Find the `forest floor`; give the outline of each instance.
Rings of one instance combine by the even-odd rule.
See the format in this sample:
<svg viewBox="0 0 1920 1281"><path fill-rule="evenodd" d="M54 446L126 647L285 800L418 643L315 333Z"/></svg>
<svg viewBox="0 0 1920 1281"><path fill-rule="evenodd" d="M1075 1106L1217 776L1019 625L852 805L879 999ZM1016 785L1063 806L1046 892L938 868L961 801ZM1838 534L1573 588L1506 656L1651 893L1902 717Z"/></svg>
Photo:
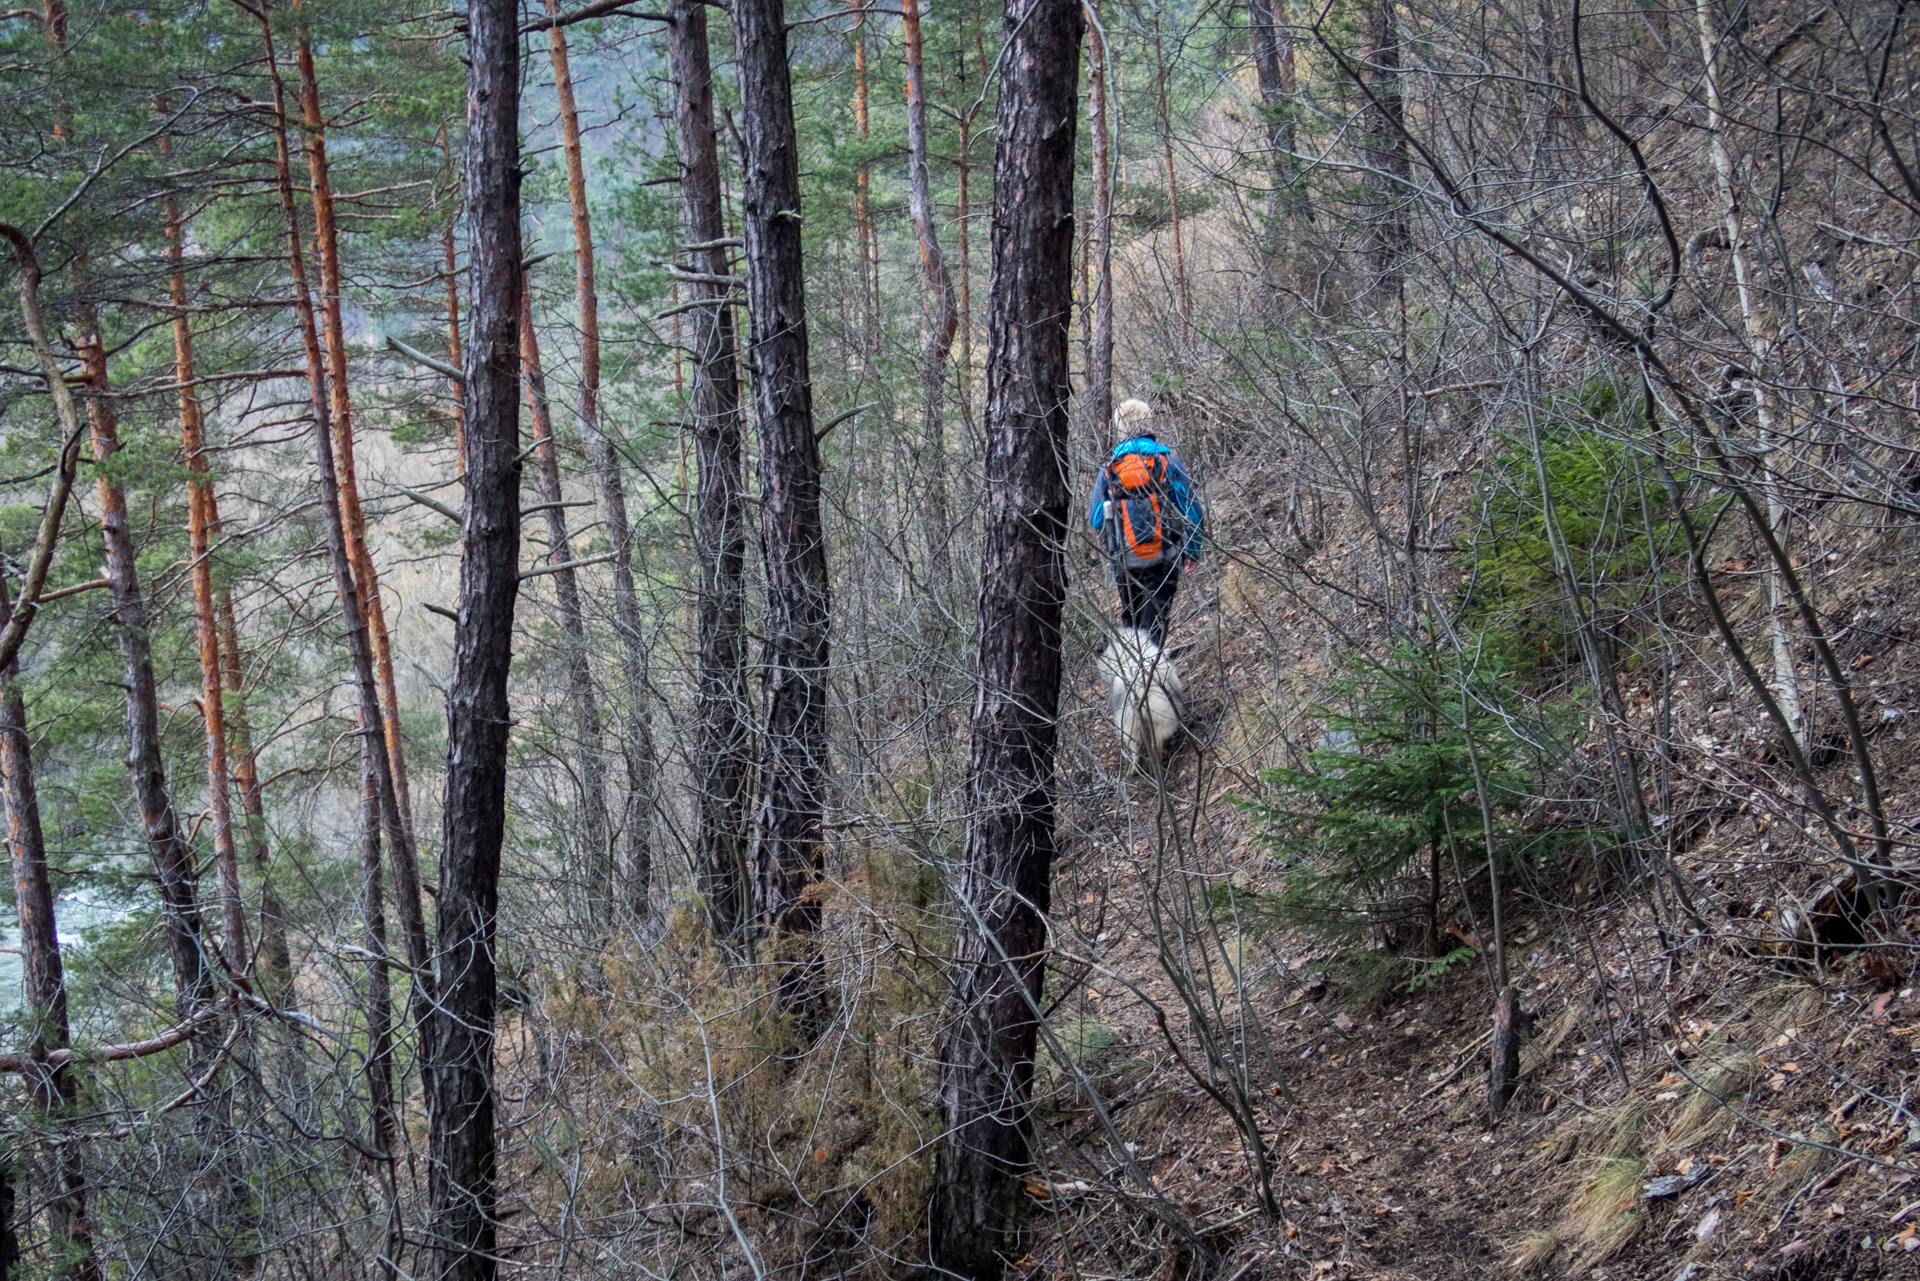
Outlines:
<svg viewBox="0 0 1920 1281"><path fill-rule="evenodd" d="M1764 845L1765 821L1717 810L1675 857L1716 926L1702 931L1669 909L1664 926L1647 896L1621 876L1563 871L1555 884L1532 886L1508 923L1512 972L1533 1022L1518 1096L1497 1120L1487 1109L1488 1042L1494 1002L1488 966L1478 954L1413 993L1346 983L1324 944L1284 934L1175 941L1151 905L1198 892L1191 883L1274 874L1227 794L1248 794L1228 748L1204 732L1174 760L1164 804L1142 779L1125 784L1125 802L1088 785L1062 805L1066 829L1087 835L1063 848L1054 905L1061 938L1047 983L1053 1023L1086 1076L1042 1068L1039 1133L1049 1175L1027 1182L1037 1232L1017 1274L1031 1278L1184 1277L1200 1252L1213 1278L1479 1278L1519 1275L1651 1279L1920 1277L1920 1112L1906 1110L1920 1052L1920 1004L1904 950L1814 954L1763 942L1742 915L1778 917L1787 898L1741 907L1742 871ZM1222 1062L1239 1062L1270 1164L1277 1215L1261 1211L1255 1163L1192 1036L1180 985L1205 1005L1209 992L1247 992L1250 1009L1213 1006ZM1253 664L1232 645L1189 661L1215 685L1243 684ZM1901 746L1887 770L1890 809L1911 809L1911 752ZM1187 1242L1152 1209L1142 1174L1195 1233ZM1812 903L1822 869L1805 850L1784 850L1806 864L1793 885ZM1184 865L1183 850L1238 848L1234 858ZM1097 1091L1113 1128L1086 1101Z"/></svg>
<svg viewBox="0 0 1920 1281"><path fill-rule="evenodd" d="M1111 1036L1083 1065L1133 1155L1214 1253L1213 1275L1428 1279L1524 1274L1626 1279L1920 1277L1920 1119L1903 1109L1920 1036L1920 996L1874 976L1872 963L1768 966L1704 940L1638 964L1661 950L1634 902L1603 898L1582 906L1595 956L1584 965L1555 956L1538 921L1515 926L1516 972L1536 1022L1519 1095L1495 1121L1486 1107L1491 986L1477 962L1416 993L1347 1006L1336 986L1314 976L1311 951L1267 962L1255 1006L1269 1053L1252 1055L1279 1217L1260 1213L1251 1161L1232 1120L1169 1052L1152 1010L1120 978L1164 1001L1153 949L1141 943L1112 950L1079 998ZM1163 1276L1180 1276L1182 1252L1127 1236L1112 1200L1141 1197L1083 1097L1063 1081L1040 1122L1053 1176L1027 1188L1040 1218L1053 1223L1028 1259L1027 1276L1144 1276L1142 1253L1164 1252ZM1594 964L1606 968L1607 1008L1594 995Z"/></svg>

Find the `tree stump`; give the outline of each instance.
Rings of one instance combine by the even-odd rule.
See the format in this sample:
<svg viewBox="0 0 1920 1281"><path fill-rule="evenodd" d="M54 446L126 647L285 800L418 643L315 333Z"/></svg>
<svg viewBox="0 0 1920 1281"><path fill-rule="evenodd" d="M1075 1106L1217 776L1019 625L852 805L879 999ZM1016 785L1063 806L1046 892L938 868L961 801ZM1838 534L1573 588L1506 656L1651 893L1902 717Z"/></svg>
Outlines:
<svg viewBox="0 0 1920 1281"><path fill-rule="evenodd" d="M1526 1023L1515 988L1509 986L1502 992L1497 1004L1492 1042L1492 1057L1489 1086L1490 1110L1496 1117L1504 1113L1518 1087L1520 1067L1520 1046Z"/></svg>

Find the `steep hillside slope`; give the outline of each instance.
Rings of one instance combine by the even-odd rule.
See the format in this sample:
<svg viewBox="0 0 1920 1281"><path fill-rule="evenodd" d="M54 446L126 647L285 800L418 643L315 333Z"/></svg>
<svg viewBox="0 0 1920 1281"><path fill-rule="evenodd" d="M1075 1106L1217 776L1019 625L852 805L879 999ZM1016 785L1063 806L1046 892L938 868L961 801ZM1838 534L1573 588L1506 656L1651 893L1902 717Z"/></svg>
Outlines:
<svg viewBox="0 0 1920 1281"><path fill-rule="evenodd" d="M1626 729L1661 767L1646 796L1657 825L1643 865L1617 845L1550 846L1517 864L1503 904L1512 977L1531 1022L1517 1095L1497 1118L1487 1099L1493 1009L1485 885L1448 867L1438 909L1446 945L1433 954L1393 914L1339 936L1257 915L1306 863L1281 861L1261 840L1261 816L1232 802L1275 792L1260 771L1310 761L1347 654L1384 651L1391 627L1366 613L1353 584L1390 577L1392 563L1350 508L1326 507L1320 548L1274 555L1286 535L1275 460L1220 449L1211 460L1224 562L1204 572L1177 625L1194 726L1160 780L1121 767L1087 661L1063 826L1075 836L1055 897L1057 937L1047 988L1060 1062L1043 1072L1042 1143L1049 1173L1027 1184L1038 1231L1022 1275L1469 1278L1514 1274L1649 1278L1920 1276L1920 1112L1910 1110L1920 1038L1909 893L1896 881L1877 914L1862 918L1846 878L1677 567L1658 581L1666 628L1619 624ZM1920 820L1920 774L1907 728L1920 713L1911 529L1836 522L1820 529L1822 606L1864 706L1889 821L1904 835ZM1603 823L1601 712L1586 711L1567 736L1564 759L1513 821L1536 836ZM1712 545L1713 582L1728 613L1751 620L1765 586L1742 539ZM1469 542L1485 482L1473 482L1479 438L1436 493L1434 526ZM1836 729L1813 737L1821 787L1855 805L1859 785ZM1583 674L1563 661L1539 665L1516 688L1534 706L1581 693ZM1664 680L1645 655L1671 655Z"/></svg>

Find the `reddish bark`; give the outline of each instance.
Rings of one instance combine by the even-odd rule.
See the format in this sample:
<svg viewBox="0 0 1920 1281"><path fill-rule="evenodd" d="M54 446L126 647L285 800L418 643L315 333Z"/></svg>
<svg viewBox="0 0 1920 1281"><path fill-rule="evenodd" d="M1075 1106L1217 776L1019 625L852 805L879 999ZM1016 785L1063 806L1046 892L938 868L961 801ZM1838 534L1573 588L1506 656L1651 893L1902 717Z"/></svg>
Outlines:
<svg viewBox="0 0 1920 1281"><path fill-rule="evenodd" d="M216 851L223 882L223 909L229 934L243 924L238 893L238 863L228 780L236 778L241 788L247 849L261 882L260 932L271 985L268 995L276 1004L291 997L291 964L281 905L268 879L269 864L262 790L245 709L238 636L230 594L214 582L211 548L221 537L217 502L204 457L204 417L195 386L191 327L186 316L187 297L184 269L184 231L176 198L170 192L164 200L170 299L177 312L173 324L183 446L189 469L189 534L193 560L192 577L203 682L202 709L208 735L210 808L215 824ZM231 866L233 891L227 892L227 876Z"/></svg>
<svg viewBox="0 0 1920 1281"><path fill-rule="evenodd" d="M649 915L652 872L651 830L655 760L648 695L648 658L632 564L632 535L617 453L601 428L599 416L600 344L594 253L579 121L563 27L549 28L551 58L555 76L576 262L576 289L581 331L581 373L578 420L581 433L596 466L612 551L616 622L622 643L622 667L630 718L625 755L628 787L622 822L626 848L624 898L635 919ZM549 17L558 15L558 0L546 0ZM598 734L589 743L589 751L599 752Z"/></svg>
<svg viewBox="0 0 1920 1281"><path fill-rule="evenodd" d="M250 965L232 814L220 644L214 600L211 533L213 496L204 451L204 421L196 385L192 334L186 310L188 300L184 272L183 230L177 198L170 191L163 200L170 300L175 310L172 327L182 447L188 470L188 524L191 579L201 677L201 706L207 746L207 777L226 959L234 978L243 980Z"/></svg>
<svg viewBox="0 0 1920 1281"><path fill-rule="evenodd" d="M321 272L321 321L326 353L335 460L348 544L372 647L384 713L382 721L397 813L387 815L396 860L415 861L412 819L396 681L378 574L367 544L364 511L359 498L346 344L341 311L341 266L338 232L331 191L325 130L310 39L303 30L295 50L300 79L304 135ZM397 877L400 894L419 879L417 871Z"/></svg>
<svg viewBox="0 0 1920 1281"><path fill-rule="evenodd" d="M284 86L275 57L271 25L261 19L272 93L276 180L288 232L288 259L296 315L305 352L319 496L331 570L344 622L357 696L362 750L361 908L369 926L365 941L373 954L363 1009L367 1022L370 1137L378 1143L392 1111L389 1027L391 1023L379 870L381 827L386 826L392 839L400 911L412 962L415 1018L424 1024L432 1003L421 976L428 964L412 851L404 824L397 822L400 812L389 761L371 640L356 581L333 446L331 408L319 326L308 280L292 180Z"/></svg>
<svg viewBox="0 0 1920 1281"><path fill-rule="evenodd" d="M877 237L872 223L870 200L870 169L864 153L855 167L855 227L863 309L866 313L865 336L868 353L873 353L879 340L881 302L878 273ZM870 136L869 84L866 29L867 9L865 0L847 0L856 15L853 38L856 125L863 148Z"/></svg>
<svg viewBox="0 0 1920 1281"><path fill-rule="evenodd" d="M397 819L400 812L394 789L372 644L353 569L334 458L331 409L325 360L306 268L301 225L292 183L284 84L277 68L271 26L262 20L272 98L276 180L288 234L288 259L295 310L305 354L310 406L314 417L317 482L332 569L354 675L364 750L371 761L380 811L389 826L399 911L414 975L425 974L429 961L417 874L408 831ZM424 984L415 977L415 1019L423 1018L428 1004Z"/></svg>

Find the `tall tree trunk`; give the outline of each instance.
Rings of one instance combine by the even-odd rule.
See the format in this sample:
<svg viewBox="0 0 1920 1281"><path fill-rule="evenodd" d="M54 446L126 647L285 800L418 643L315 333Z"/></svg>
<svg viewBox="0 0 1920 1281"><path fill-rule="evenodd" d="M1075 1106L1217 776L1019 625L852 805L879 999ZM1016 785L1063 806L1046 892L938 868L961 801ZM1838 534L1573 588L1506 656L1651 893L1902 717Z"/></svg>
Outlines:
<svg viewBox="0 0 1920 1281"><path fill-rule="evenodd" d="M589 659L589 650L576 570L564 567L553 574L570 700L576 720L575 729L583 748L579 758L587 862L584 879L593 899L589 908L595 920L606 920L614 880L608 836L605 776L601 747L601 726ZM538 480L543 501L549 564L568 565L572 557L548 399L537 339L533 326L529 293L523 281L519 318L522 365L534 435Z"/></svg>
<svg viewBox="0 0 1920 1281"><path fill-rule="evenodd" d="M1112 215L1114 176L1113 142L1109 127L1108 92L1109 67L1112 63L1101 18L1100 0L1088 0L1088 11L1094 25L1089 44L1089 122L1091 129L1091 188L1093 205L1094 273L1092 332L1090 359L1090 407L1102 451L1111 446L1113 398L1113 349Z"/></svg>
<svg viewBox="0 0 1920 1281"><path fill-rule="evenodd" d="M1372 278L1369 286L1387 297L1397 293L1403 281L1404 261L1411 241L1407 206L1411 164L1404 128L1404 106L1395 0L1372 0L1367 13L1366 47L1359 71L1373 98L1364 115L1362 146L1363 160L1369 170L1372 209L1368 245Z"/></svg>
<svg viewBox="0 0 1920 1281"><path fill-rule="evenodd" d="M170 958L174 969L177 1018L189 1018L213 999L216 982L203 939L191 850L177 820L165 776L159 736L157 695L148 631L148 615L137 575L135 553L125 495L111 462L120 445L99 321L89 308L82 314L79 347L85 381L92 393L87 404L94 460L100 467L98 486L106 565L127 700L128 764L135 799L158 882ZM194 1043L205 1048L204 1033Z"/></svg>
<svg viewBox="0 0 1920 1281"><path fill-rule="evenodd" d="M365 1072L369 1108L368 1143L376 1152L389 1152L393 1140L395 1101L392 1061L391 981L387 960L380 832L386 827L394 861L413 863L412 825L401 739L397 691L377 574L366 542L364 513L359 499L345 336L341 308L341 268L325 134L309 32L302 26L296 48L306 151L321 273L320 335L324 343L335 484L334 520L340 527L382 703L378 718L370 721L362 708L361 908L364 949L370 954L363 1003L367 1043ZM405 887L408 878L396 876L397 887Z"/></svg>
<svg viewBox="0 0 1920 1281"><path fill-rule="evenodd" d="M164 771L147 610L139 582L128 507L115 458L120 449L102 330L90 306L81 315L79 347L84 376L91 392L88 408L93 450L99 473L102 536L127 700L128 768L159 887L176 985L176 1014L190 1018L213 1004L220 982L202 930L191 844L179 824ZM229 1096L204 1094L195 1120L206 1163L192 1178L213 1192L193 1248L211 1255L214 1272L246 1267L246 1258L233 1247L251 1237L255 1221L237 1178ZM197 1076L220 1066L211 1020L189 1042L189 1071ZM241 982L245 959L244 930L229 920L223 963L230 983ZM238 909L237 883L221 868L222 901Z"/></svg>
<svg viewBox="0 0 1920 1281"><path fill-rule="evenodd" d="M1777 468L1782 455L1776 428L1778 405L1767 369L1765 322L1756 301L1750 257L1751 239L1726 140L1727 121L1721 98L1719 44L1711 0L1696 0L1697 21L1704 66L1703 84L1708 106L1708 139L1728 253L1731 259L1749 366L1757 395L1756 413L1767 517L1774 539L1784 548L1790 541L1786 508L1779 491ZM1773 687L1784 717L1797 734L1805 728L1801 694L1785 620L1791 608L1777 562L1768 561L1769 606L1768 631L1773 661Z"/></svg>
<svg viewBox="0 0 1920 1281"><path fill-rule="evenodd" d="M870 359L877 352L880 335L880 295L877 255L877 239L871 217L869 164L863 151L855 169L855 226L860 274L861 303L865 316L863 350ZM859 137L863 149L870 138L869 89L866 0L848 0L857 17L852 34L854 62L854 109Z"/></svg>
<svg viewBox="0 0 1920 1281"><path fill-rule="evenodd" d="M1268 195L1266 239L1269 257L1280 250L1280 222L1284 212L1307 213L1297 165L1293 159L1296 144L1293 99L1297 89L1293 43L1284 23L1284 0L1248 0L1249 23L1265 137L1274 171L1274 186Z"/></svg>
<svg viewBox="0 0 1920 1281"><path fill-rule="evenodd" d="M1076 95L1083 20L1080 0L1034 0L1031 6L1008 4L1005 20L1007 47L997 115L991 285L989 294L983 557L964 863L954 890L960 913L950 980L952 1024L943 1051L938 1095L948 1138L938 1156L929 1225L933 1262L965 1278L997 1278L1018 1175L1030 1163L1031 1090L1054 839L1054 774L1068 503L1066 488Z"/></svg>
<svg viewBox="0 0 1920 1281"><path fill-rule="evenodd" d="M391 1000L382 905L384 895L379 872L381 827L388 830L398 883L404 887L407 859L400 853L406 830L394 788L370 632L361 604L333 444L332 408L318 322L306 271L300 223L292 182L284 89L275 57L270 24L262 20L272 94L277 186L288 231L288 257L295 309L305 352L310 405L314 416L315 465L330 565L343 618L355 680L362 755L361 905L367 950L372 954L363 1006L368 1042L365 1074L369 1096L369 1139L376 1148L392 1140L394 1097L391 1069ZM432 1004L421 978L427 960L416 880L411 913L404 888L398 897L412 960L415 1021L424 1021ZM392 1216L389 1178L389 1221Z"/></svg>
<svg viewBox="0 0 1920 1281"><path fill-rule="evenodd" d="M23 999L33 1022L26 1053L37 1060L68 1044L70 1033L53 895L33 779L24 700L19 690L17 652L33 616L30 608L16 621L4 582L0 580L0 631L17 635L0 674L0 780L7 812L9 853L21 932ZM18 286L24 326L53 400L61 448L58 480L43 515L40 543L25 583L29 601L40 589L72 484L81 428L79 411L45 330L39 299L40 268L29 241L16 227L0 227L11 244L18 263ZM49 1208L56 1241L64 1240L76 1256L75 1276L92 1281L101 1274L93 1256L84 1182L73 1146L56 1144L50 1152L52 1192ZM31 1085L36 1104L50 1113L68 1108L77 1099L77 1083L62 1069L37 1073ZM6 1174L0 1171L0 1274L19 1257L12 1228L13 1192Z"/></svg>
<svg viewBox="0 0 1920 1281"><path fill-rule="evenodd" d="M321 271L321 330L326 349L335 462L348 548L370 641L384 714L377 726L384 738L392 789L380 793L396 868L396 891L403 897L413 895L413 906L402 903L402 917L419 913L417 865L396 678L376 568L367 544L364 512L359 498L347 356L341 304L342 274L337 225L334 215L325 132L310 40L303 28L295 51L300 80L304 134Z"/></svg>
<svg viewBox="0 0 1920 1281"><path fill-rule="evenodd" d="M578 406L579 428L597 469L613 556L614 593L630 719L625 750L628 787L622 822L625 843L624 898L635 920L649 914L652 873L653 788L657 771L648 694L648 657L633 573L631 528L617 452L603 431L599 417L600 347L594 252L578 113L570 72L564 28L556 24L549 29L551 58L555 75L572 226L576 252L576 288L581 330L581 377ZM558 15L558 0L547 0L548 15ZM597 735L590 750L600 750Z"/></svg>
<svg viewBox="0 0 1920 1281"><path fill-rule="evenodd" d="M811 891L822 865L822 782L827 761L826 740L829 588L821 508L819 452L813 424L806 323L798 158L782 0L733 0L744 146L743 223L751 337L749 359L758 430L762 550L768 589L763 716L753 841L756 921L786 936L809 936L817 930L821 907ZM787 999L797 1001L805 967L795 967L781 980Z"/></svg>
<svg viewBox="0 0 1920 1281"><path fill-rule="evenodd" d="M317 480L330 561L352 665L363 748L371 758L379 810L388 829L398 905L412 969L415 1021L424 1019L429 997L420 978L429 963L416 865L394 787L372 643L354 572L333 449L331 406L325 360L305 263L301 224L293 190L284 83L279 73L270 24L263 17L262 28L272 95L276 178L288 235L288 259L294 305L304 349L310 404L314 419Z"/></svg>
<svg viewBox="0 0 1920 1281"><path fill-rule="evenodd" d="M693 385L690 409L696 450L697 665L694 762L698 817L696 877L715 936L732 938L744 924L750 893L744 857L744 811L751 739L745 671L745 513L740 402L732 296L726 286L706 280L689 282ZM681 178L679 187L682 249L700 274L718 278L728 273L705 6L702 0L671 0L670 46L675 88L675 129Z"/></svg>
<svg viewBox="0 0 1920 1281"><path fill-rule="evenodd" d="M1163 21L1164 5L1154 10L1153 37L1158 105L1163 145L1163 156L1170 210L1171 229L1173 240L1176 299L1182 323L1181 330L1183 343L1190 341L1192 303L1184 250L1183 227L1179 196L1178 178L1173 155L1170 108L1164 45Z"/></svg>
<svg viewBox="0 0 1920 1281"><path fill-rule="evenodd" d="M235 979L243 978L250 967L232 812L219 634L214 602L211 531L213 495L204 452L204 422L197 387L184 272L183 230L177 198L170 191L163 199L170 299L175 310L172 324L182 445L188 471L188 524L191 578L201 676L201 705L207 744L207 779L226 957Z"/></svg>
<svg viewBox="0 0 1920 1281"><path fill-rule="evenodd" d="M385 918L378 786L370 752L362 752L360 899L363 950L367 953L366 987L362 1000L366 1042L364 1075L368 1094L367 1146L378 1154L390 1153L395 1131L395 1091L392 1066L392 1003Z"/></svg>
<svg viewBox="0 0 1920 1281"><path fill-rule="evenodd" d="M902 0L908 111L909 208L916 233L927 294L923 324L922 361L923 441L929 470L925 499L926 523L930 537L934 583L943 587L951 581L950 541L951 531L947 507L943 404L948 357L959 321L954 286L939 244L931 199L921 29L918 0Z"/></svg>
<svg viewBox="0 0 1920 1281"><path fill-rule="evenodd" d="M393 1147L398 1125L393 1065L392 996L382 870L381 834L383 827L373 753L362 744L360 911L362 922L362 948L366 954L366 987L361 1000L366 1048L362 1074L367 1088L367 1129L364 1137L384 1204L386 1230L381 1275L390 1279L401 1275L392 1261L399 1259L400 1214Z"/></svg>
<svg viewBox="0 0 1920 1281"><path fill-rule="evenodd" d="M425 1071L430 1153L429 1237L436 1243L435 1275L442 1281L488 1281L496 1274L494 1102L492 1084L496 975L494 947L510 721L508 682L518 572L520 457L518 409L520 296L522 285L517 5L511 0L471 0L465 189L469 231L469 314L471 339L466 355L468 475L461 529L462 554L453 664L448 699L446 775L432 1011L426 1043Z"/></svg>
<svg viewBox="0 0 1920 1281"><path fill-rule="evenodd" d="M34 1065L28 1084L34 1108L56 1117L72 1108L78 1097L77 1083L66 1066L48 1067L47 1055L70 1046L70 1033L64 975L45 845L32 770L28 725L16 660L0 671L0 789L4 792L8 845L20 930L23 1003L30 1020L23 1056ZM51 1143L46 1150L51 1187L48 1199L53 1256L67 1261L60 1273L81 1281L95 1281L102 1275L93 1253L85 1179L73 1144ZM4 580L0 580L0 627L12 618Z"/></svg>

